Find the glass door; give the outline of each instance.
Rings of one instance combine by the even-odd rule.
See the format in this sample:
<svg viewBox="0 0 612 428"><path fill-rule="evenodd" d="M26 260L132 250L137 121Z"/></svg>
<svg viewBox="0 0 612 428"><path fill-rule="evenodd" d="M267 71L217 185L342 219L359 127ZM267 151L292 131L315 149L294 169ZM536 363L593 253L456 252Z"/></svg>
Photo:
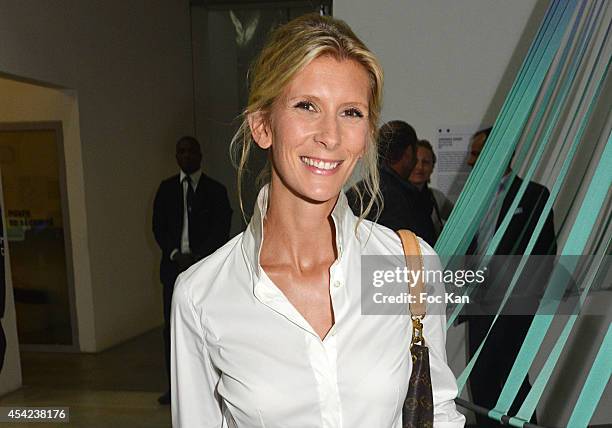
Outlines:
<svg viewBox="0 0 612 428"><path fill-rule="evenodd" d="M7 229L6 244L8 248L15 301L19 344L31 348L43 345L43 349L60 346L75 347L76 341L72 289L72 278L67 248L64 174L61 123L49 123L0 125L0 164L4 198L3 213L6 219Z"/></svg>

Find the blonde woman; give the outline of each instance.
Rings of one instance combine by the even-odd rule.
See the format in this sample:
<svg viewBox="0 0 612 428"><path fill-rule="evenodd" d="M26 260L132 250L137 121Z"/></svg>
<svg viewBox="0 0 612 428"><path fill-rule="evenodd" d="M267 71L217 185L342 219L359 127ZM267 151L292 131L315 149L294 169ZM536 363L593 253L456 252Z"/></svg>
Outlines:
<svg viewBox="0 0 612 428"><path fill-rule="evenodd" d="M233 141L238 151L239 181L254 143L269 152L268 182L261 190L247 230L180 276L173 299L172 410L173 427L361 427L372 428L401 427L401 411L412 366L410 355L411 324L409 316L365 316L361 314L360 262L363 254L403 254L399 238L390 230L362 219L377 198L371 198L361 218L354 217L341 190L359 160L365 163L368 196L378 195L377 152L374 137L380 112L383 76L377 59L341 20L307 14L275 30L250 72L250 98L244 114L244 122ZM436 425L463 426L464 418L455 410L456 381L446 363L444 316L427 316L424 321L430 353ZM421 241L423 254L435 254L431 248Z"/></svg>

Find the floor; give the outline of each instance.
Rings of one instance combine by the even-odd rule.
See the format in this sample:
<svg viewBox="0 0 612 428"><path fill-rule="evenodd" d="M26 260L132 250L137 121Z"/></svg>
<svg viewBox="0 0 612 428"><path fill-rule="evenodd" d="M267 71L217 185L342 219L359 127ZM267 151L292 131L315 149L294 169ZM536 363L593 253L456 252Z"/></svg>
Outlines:
<svg viewBox="0 0 612 428"><path fill-rule="evenodd" d="M157 398L166 386L163 358L161 329L157 329L99 354L78 354L56 353L22 352L23 388L0 398L0 407L21 406L62 406L70 408L70 423L45 423L43 427L122 428L158 428L171 426L169 406L159 406ZM2 428L7 427L42 426L39 424L17 424L1 423Z"/></svg>

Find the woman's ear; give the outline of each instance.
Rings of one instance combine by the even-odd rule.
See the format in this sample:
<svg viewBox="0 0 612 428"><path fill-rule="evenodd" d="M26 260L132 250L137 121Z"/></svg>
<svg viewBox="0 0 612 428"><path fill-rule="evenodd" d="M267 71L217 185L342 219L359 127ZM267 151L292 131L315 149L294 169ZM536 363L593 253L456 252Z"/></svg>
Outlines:
<svg viewBox="0 0 612 428"><path fill-rule="evenodd" d="M272 135L270 126L265 114L260 111L248 114L247 118L253 139L258 146L263 149L267 149L271 146L272 142Z"/></svg>

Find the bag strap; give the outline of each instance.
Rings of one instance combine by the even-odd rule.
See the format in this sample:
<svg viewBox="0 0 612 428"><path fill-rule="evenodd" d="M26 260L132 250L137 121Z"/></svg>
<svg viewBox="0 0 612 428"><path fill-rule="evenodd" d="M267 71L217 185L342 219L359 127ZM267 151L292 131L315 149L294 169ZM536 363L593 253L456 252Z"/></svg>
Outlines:
<svg viewBox="0 0 612 428"><path fill-rule="evenodd" d="M424 317L426 313L426 302L420 300L421 293L426 293L425 284L423 278L424 268L422 255L419 242L415 234L409 230L400 230L396 232L399 236L401 240L407 266L413 270L422 272L418 277L415 285L409 288L410 295L415 296L413 297L414 303L409 304L410 313L414 317ZM415 256L418 257L419 262L419 266L410 266L413 264Z"/></svg>

